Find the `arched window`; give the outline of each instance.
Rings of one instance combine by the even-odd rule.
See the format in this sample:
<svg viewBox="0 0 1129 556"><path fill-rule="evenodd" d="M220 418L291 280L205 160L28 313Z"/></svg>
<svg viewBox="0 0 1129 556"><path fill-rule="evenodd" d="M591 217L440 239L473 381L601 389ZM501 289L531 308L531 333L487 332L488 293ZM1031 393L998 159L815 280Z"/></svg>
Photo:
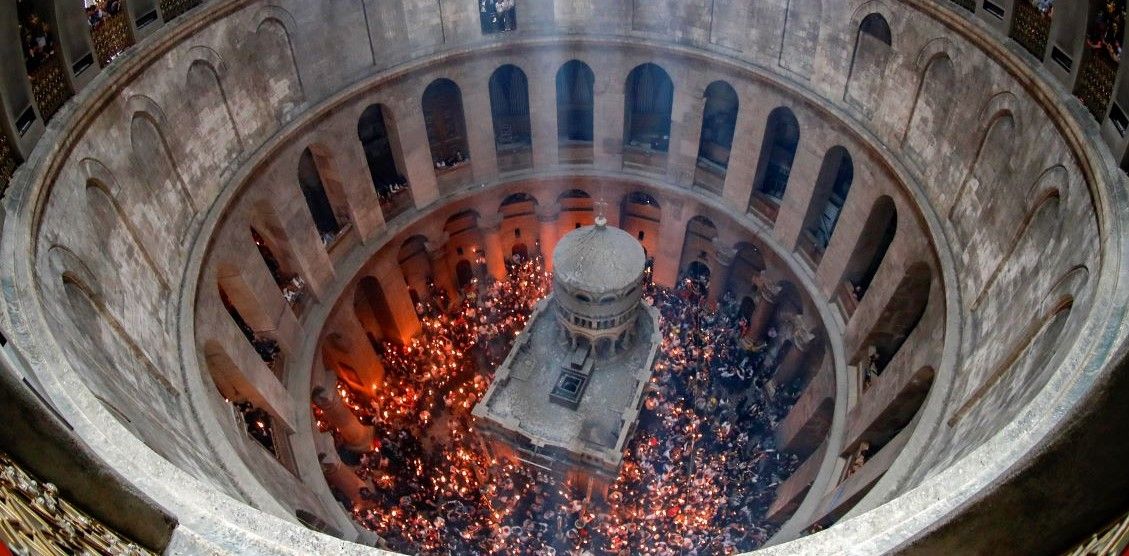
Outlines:
<svg viewBox="0 0 1129 556"><path fill-rule="evenodd" d="M327 244L333 240L341 230L341 226L334 212L320 175L315 156L308 146L300 157L298 169L298 176L300 188L316 227L323 242Z"/></svg>
<svg viewBox="0 0 1129 556"><path fill-rule="evenodd" d="M577 60L572 60L563 65L556 74L558 139L562 153L572 147L586 152L590 161L593 136L594 99L594 74L586 64ZM561 162L573 160L562 155Z"/></svg>
<svg viewBox="0 0 1129 556"><path fill-rule="evenodd" d="M626 147L647 151L666 153L669 148L669 140L674 92L673 82L667 72L657 65L650 63L635 67L627 78L625 86L624 141Z"/></svg>
<svg viewBox="0 0 1129 556"><path fill-rule="evenodd" d="M870 13L861 21L857 34L845 98L849 103L862 110L868 118L876 107L879 94L883 86L887 64L892 52L892 32L886 20L880 13Z"/></svg>
<svg viewBox="0 0 1129 556"><path fill-rule="evenodd" d="M749 208L758 212L774 221L779 207L787 188L792 165L797 151L800 136L798 123L792 111L786 107L778 107L771 112L768 118L754 182L754 189Z"/></svg>
<svg viewBox="0 0 1129 556"><path fill-rule="evenodd" d="M353 300L355 313L370 337L376 339L391 339L397 337L397 327L389 304L382 287L377 279L371 276L366 276L359 281L355 290Z"/></svg>
<svg viewBox="0 0 1129 556"><path fill-rule="evenodd" d="M386 221L391 219L411 207L413 202L402 159L402 149L389 112L381 104L373 104L363 112L358 122L358 136L363 148L372 181L381 204L383 215Z"/></svg>
<svg viewBox="0 0 1129 556"><path fill-rule="evenodd" d="M852 160L847 150L841 146L832 147L825 155L805 217L801 245L804 252L817 265L829 243L838 221L853 181L854 173Z"/></svg>
<svg viewBox="0 0 1129 556"><path fill-rule="evenodd" d="M860 377L864 390L879 376L884 372L887 366L914 331L924 314L929 300L932 278L930 268L924 263L916 263L907 269L894 292L888 300L882 313L868 334L855 358L855 363L865 376Z"/></svg>
<svg viewBox="0 0 1129 556"><path fill-rule="evenodd" d="M451 79L441 78L432 82L423 93L422 106L432 158L441 186L450 187L463 184L463 178L470 179L469 173L456 171L469 161L470 151L468 146L465 119L460 88Z"/></svg>
<svg viewBox="0 0 1129 556"><path fill-rule="evenodd" d="M531 149L532 141L529 108L528 85L525 73L517 66L506 64L494 71L489 81L489 88L495 141L500 170L506 171L532 167Z"/></svg>
<svg viewBox="0 0 1129 556"><path fill-rule="evenodd" d="M708 86L705 92L706 101L703 111L703 117L695 179L696 184L712 192L721 194L731 151L739 105L739 99L733 87L724 81L715 81Z"/></svg>
<svg viewBox="0 0 1129 556"><path fill-rule="evenodd" d="M873 205L849 260L845 273L841 289L840 301L848 316L853 313L854 308L864 297L884 259L886 253L895 238L897 227L897 211L892 199L888 196L881 196Z"/></svg>
<svg viewBox="0 0 1129 556"><path fill-rule="evenodd" d="M904 144L909 159L925 170L930 168L937 159L939 149L935 146L937 137L943 136L956 98L951 92L956 84L956 74L950 58L945 54L938 54L930 60L922 74L913 110L907 130Z"/></svg>
<svg viewBox="0 0 1129 556"><path fill-rule="evenodd" d="M692 218L688 221L679 265L684 277L695 279L709 276L708 272L702 273L700 267L694 265L695 261L705 267L708 260L716 251L713 241L718 237L718 230L715 224L708 218L699 215Z"/></svg>

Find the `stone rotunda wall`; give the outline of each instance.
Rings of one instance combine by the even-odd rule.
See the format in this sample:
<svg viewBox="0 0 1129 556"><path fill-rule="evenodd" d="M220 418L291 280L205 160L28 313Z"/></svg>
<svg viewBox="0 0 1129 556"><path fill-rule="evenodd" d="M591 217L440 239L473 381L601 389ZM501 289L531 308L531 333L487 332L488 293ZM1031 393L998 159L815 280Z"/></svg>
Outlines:
<svg viewBox="0 0 1129 556"><path fill-rule="evenodd" d="M787 279L811 327L826 334L835 403L827 444L807 468L814 482L781 537L852 510L856 518L777 550L885 550L900 547L956 518L976 517L977 502L1053 447L1064 423L1084 416L1087 400L1100 395L1123 351L1124 179L1077 100L997 33L932 1L638 2L523 1L516 33L482 35L475 1L336 2L213 0L146 39L101 73L56 116L6 192L2 239L3 331L31 383L103 460L181 521L171 542L178 550L357 551L362 549L298 527L299 519L352 541L359 533L332 500L316 457L326 440L314 434L307 408L334 357L363 358L356 368L380 369L359 347L365 324L391 338L410 338L418 329L408 298L421 258L454 284L461 251L483 250L489 273L500 274L521 220L545 246L590 215L593 198L620 207L619 219L637 218L659 282L669 284L697 258L719 277L724 267L741 268L761 292L774 292ZM674 83L669 151L658 157L624 146L624 106L630 72L645 63L658 65ZM490 114L489 76L505 63L520 67L528 78L532 145L525 165L497 150ZM578 160L557 139L555 73L569 60L583 61L594 74L594 141ZM421 99L437 79L451 80L462 97L468 164L436 172ZM375 194L358 135L358 122L372 105L381 105L398 167L410 186L410 203L394 214ZM707 87L721 79L740 99L729 165L720 182L701 175L697 159ZM826 195L825 154L844 147L855 169L851 190L827 250L814 256L803 234L813 199ZM836 485L846 455L902 397L925 383L929 395L867 475ZM777 201L753 189L763 179L778 123L792 117L799 135L786 189ZM224 396L254 402L289 438L275 455L248 441ZM894 214L895 237L857 308L846 293L866 244ZM278 343L283 356L271 369L260 360L224 306L220 290L250 328ZM896 346L877 385L862 393L856 369L871 346ZM328 235L313 218L299 184L319 183L338 228ZM300 276L301 300L288 304L263 260L255 235L286 276ZM758 275L741 253L755 245L777 274ZM634 191L653 196L662 214L656 219L628 201ZM357 316L357 297L382 310ZM1098 515L1101 501L1075 518Z"/></svg>

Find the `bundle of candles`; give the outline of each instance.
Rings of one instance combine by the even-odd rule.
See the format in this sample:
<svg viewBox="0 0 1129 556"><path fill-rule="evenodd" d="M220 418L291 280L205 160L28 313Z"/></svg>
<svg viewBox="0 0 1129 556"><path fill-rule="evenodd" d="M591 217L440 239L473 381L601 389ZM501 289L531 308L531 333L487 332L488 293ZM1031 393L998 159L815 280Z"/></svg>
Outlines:
<svg viewBox="0 0 1129 556"><path fill-rule="evenodd" d="M647 299L660 309L663 340L638 430L625 450L621 471L605 496L591 496L567 480L539 468L493 457L475 430L471 410L487 389L494 369L524 325L535 303L548 293L550 279L538 258L510 265L510 277L468 293L462 302L444 311L435 304L422 308L423 333L408 346L384 345L386 380L370 392L357 392L341 384L342 397L363 422L374 425L378 440L371 452L341 455L372 488L361 489L361 499L345 501L357 520L380 535L393 550L425 554L688 554L727 554L758 548L775 530L763 520L778 484L796 470L797 459L774 449L772 429L794 402L794 392L768 397L762 387L770 374L756 354L743 350L739 341L744 322L733 299L725 295L718 309L707 308L700 285L686 280L673 290L647 285Z"/></svg>

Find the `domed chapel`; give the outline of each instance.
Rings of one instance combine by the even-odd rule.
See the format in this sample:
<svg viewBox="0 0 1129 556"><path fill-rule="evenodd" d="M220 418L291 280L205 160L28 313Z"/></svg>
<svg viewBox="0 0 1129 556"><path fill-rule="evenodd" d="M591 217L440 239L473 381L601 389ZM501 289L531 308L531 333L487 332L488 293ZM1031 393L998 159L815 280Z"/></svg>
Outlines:
<svg viewBox="0 0 1129 556"><path fill-rule="evenodd" d="M0 554L391 554L460 555L1125 554L1129 543L1129 284L1129 71L1119 65L1127 30L1123 0L9 0L0 11Z"/></svg>

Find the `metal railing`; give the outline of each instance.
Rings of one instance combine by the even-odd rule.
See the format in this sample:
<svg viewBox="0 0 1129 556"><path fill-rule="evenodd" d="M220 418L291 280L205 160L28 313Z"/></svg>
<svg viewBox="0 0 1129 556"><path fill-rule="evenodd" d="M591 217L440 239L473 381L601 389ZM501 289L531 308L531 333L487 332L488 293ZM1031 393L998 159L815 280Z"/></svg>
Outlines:
<svg viewBox="0 0 1129 556"><path fill-rule="evenodd" d="M160 7L165 22L168 22L200 4L203 0L161 0Z"/></svg>
<svg viewBox="0 0 1129 556"><path fill-rule="evenodd" d="M1051 21L1051 17L1041 11L1027 0L1016 0L1014 7L1014 20L1010 36L1038 59L1043 60L1046 49Z"/></svg>
<svg viewBox="0 0 1129 556"><path fill-rule="evenodd" d="M14 172L19 163L17 156L6 135L0 132L0 198L4 194Z"/></svg>
<svg viewBox="0 0 1129 556"><path fill-rule="evenodd" d="M134 42L128 16L123 8L116 14L105 18L91 29L91 36L100 67L104 67L118 54L133 44Z"/></svg>
<svg viewBox="0 0 1129 556"><path fill-rule="evenodd" d="M1105 118L1116 80L1119 64L1103 51L1086 48L1075 86L1074 93L1098 121L1102 122Z"/></svg>
<svg viewBox="0 0 1129 556"><path fill-rule="evenodd" d="M56 52L47 57L36 67L28 72L29 78L36 103L44 122L49 121L72 95L71 89L66 77L66 70L61 56Z"/></svg>

